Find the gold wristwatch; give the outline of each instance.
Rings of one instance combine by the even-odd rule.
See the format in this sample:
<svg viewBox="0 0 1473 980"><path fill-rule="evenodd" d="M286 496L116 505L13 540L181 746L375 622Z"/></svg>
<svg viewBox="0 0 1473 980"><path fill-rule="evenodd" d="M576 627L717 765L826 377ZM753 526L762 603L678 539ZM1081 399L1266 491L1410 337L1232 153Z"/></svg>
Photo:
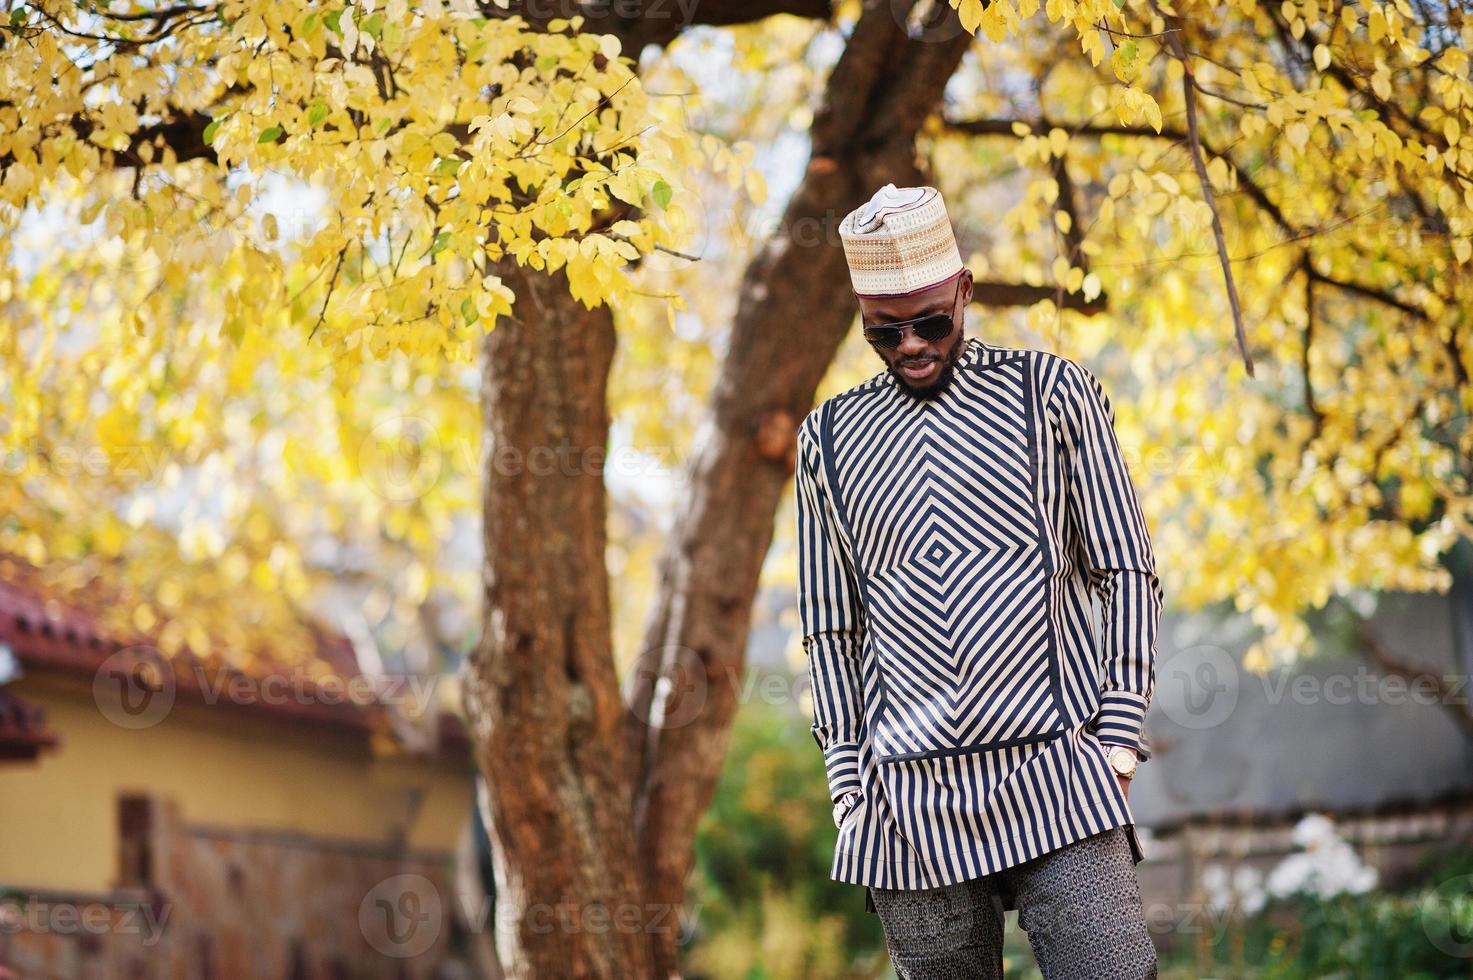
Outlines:
<svg viewBox="0 0 1473 980"><path fill-rule="evenodd" d="M1129 780L1135 775L1138 765L1138 757L1136 752L1128 747L1116 745L1107 745L1107 758L1113 771L1118 775Z"/></svg>

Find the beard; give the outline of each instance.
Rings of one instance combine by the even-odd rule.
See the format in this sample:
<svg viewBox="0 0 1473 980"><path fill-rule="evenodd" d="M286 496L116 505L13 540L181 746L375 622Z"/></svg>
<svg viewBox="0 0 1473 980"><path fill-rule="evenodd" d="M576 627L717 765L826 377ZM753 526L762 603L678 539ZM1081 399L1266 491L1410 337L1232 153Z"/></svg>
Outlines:
<svg viewBox="0 0 1473 980"><path fill-rule="evenodd" d="M935 382L927 387L917 387L912 385L896 367L894 363L887 363L887 368L895 380L900 391L914 400L921 401L936 400L948 388L954 376L954 369L966 344L966 337L958 339L951 349L943 358L939 374Z"/></svg>

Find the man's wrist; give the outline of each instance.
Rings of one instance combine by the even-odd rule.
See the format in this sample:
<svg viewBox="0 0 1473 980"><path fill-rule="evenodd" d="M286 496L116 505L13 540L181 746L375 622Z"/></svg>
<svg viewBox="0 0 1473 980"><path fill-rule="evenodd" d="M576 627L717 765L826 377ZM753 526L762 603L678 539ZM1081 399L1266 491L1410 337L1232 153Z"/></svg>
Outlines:
<svg viewBox="0 0 1473 980"><path fill-rule="evenodd" d="M1136 747L1117 743L1101 742L1107 762L1116 776L1121 778L1130 779L1136 775L1142 756Z"/></svg>

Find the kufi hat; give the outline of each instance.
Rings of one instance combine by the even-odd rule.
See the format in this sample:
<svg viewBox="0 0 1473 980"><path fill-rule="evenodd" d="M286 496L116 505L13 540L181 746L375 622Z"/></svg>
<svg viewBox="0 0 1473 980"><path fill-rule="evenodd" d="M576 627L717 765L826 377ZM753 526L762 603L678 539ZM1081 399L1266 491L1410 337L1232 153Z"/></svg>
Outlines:
<svg viewBox="0 0 1473 980"><path fill-rule="evenodd" d="M865 297L891 297L909 294L932 286L958 275L964 268L940 191L930 186L899 188L888 182L864 205L848 214L840 224L840 235L849 267L854 294Z"/></svg>

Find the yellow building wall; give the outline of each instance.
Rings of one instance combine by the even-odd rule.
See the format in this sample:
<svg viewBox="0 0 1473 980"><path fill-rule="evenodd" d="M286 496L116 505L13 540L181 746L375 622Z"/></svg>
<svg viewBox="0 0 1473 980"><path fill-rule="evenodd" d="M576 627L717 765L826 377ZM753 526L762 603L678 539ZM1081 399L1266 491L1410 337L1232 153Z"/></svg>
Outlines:
<svg viewBox="0 0 1473 980"><path fill-rule="evenodd" d="M118 801L121 795L149 793L176 805L179 819L190 824L291 832L359 843L391 843L402 835L411 849L452 851L470 818L474 790L468 763L373 759L363 737L242 716L229 709L180 702L155 726L132 731L112 724L92 701L90 687L73 678L29 675L11 684L11 691L45 709L47 726L60 736L61 744L34 763L0 764L0 824L6 829L0 848L0 886L93 891L115 887L119 857Z"/></svg>

